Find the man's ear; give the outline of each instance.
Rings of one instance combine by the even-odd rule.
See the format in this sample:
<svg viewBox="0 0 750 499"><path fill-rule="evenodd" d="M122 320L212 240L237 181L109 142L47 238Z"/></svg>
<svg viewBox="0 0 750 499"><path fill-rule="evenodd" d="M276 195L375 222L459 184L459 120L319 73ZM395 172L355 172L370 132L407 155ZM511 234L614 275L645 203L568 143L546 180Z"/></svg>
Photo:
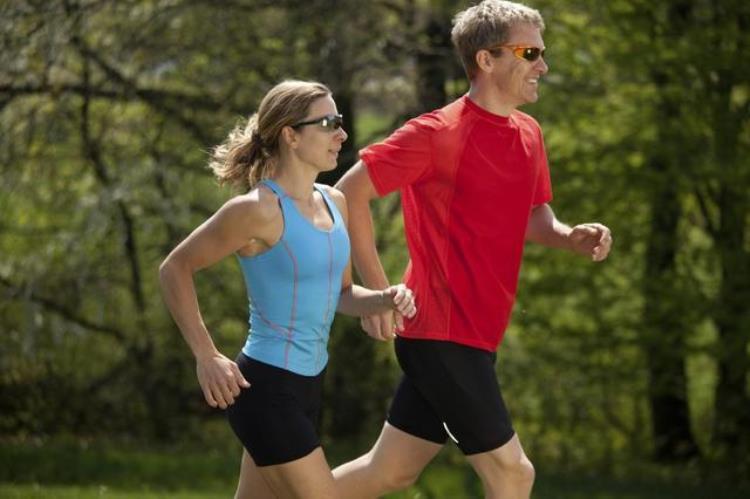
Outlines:
<svg viewBox="0 0 750 499"><path fill-rule="evenodd" d="M480 71L485 72L491 72L493 66L495 61L491 53L488 50L482 49L475 54L475 61L477 66Z"/></svg>

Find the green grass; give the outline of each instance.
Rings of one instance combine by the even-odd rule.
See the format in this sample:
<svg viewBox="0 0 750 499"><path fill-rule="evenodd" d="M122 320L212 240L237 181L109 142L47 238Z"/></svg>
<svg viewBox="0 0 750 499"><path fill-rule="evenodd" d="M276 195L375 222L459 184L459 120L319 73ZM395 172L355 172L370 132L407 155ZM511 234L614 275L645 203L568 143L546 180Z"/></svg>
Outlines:
<svg viewBox="0 0 750 499"><path fill-rule="evenodd" d="M239 467L240 447L210 450L169 448L145 450L128 443L94 443L85 445L72 441L31 445L27 443L18 445L0 444L0 498L76 498L180 498L193 499L226 498L233 496Z"/></svg>
<svg viewBox="0 0 750 499"><path fill-rule="evenodd" d="M0 497L5 498L163 498L225 498L233 495L239 464L240 447L209 450L177 448L143 450L133 445L106 443L83 445L74 442L58 443L49 444L0 444ZM750 496L750 489L704 483L695 478L679 480L672 478L667 481L654 478L621 478L601 477L594 474L555 474L539 470L533 498L540 499L737 499ZM455 449L449 447L428 467L416 485L406 491L390 495L387 499L471 499L481 497L481 486L477 478Z"/></svg>
<svg viewBox="0 0 750 499"><path fill-rule="evenodd" d="M224 499L232 496L234 489L198 492L181 490L163 491L153 491L146 488L131 490L114 489L105 485L75 486L45 486L37 484L11 485L0 485L0 497L7 499L90 499L94 498L133 499L137 498L150 499L182 498L187 499Z"/></svg>

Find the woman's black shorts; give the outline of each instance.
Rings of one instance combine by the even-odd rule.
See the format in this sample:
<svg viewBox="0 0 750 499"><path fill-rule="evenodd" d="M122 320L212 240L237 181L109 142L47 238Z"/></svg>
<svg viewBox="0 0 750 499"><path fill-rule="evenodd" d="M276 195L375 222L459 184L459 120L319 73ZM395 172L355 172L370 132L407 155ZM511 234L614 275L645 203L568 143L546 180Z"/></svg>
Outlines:
<svg viewBox="0 0 750 499"><path fill-rule="evenodd" d="M494 367L496 353L446 341L420 340L398 337L395 341L396 355L404 374L389 409L388 422L393 426L414 436L440 444L444 443L449 436L465 454L469 455L493 450L507 443L514 435L510 417L504 403Z"/></svg>
<svg viewBox="0 0 750 499"><path fill-rule="evenodd" d="M242 390L240 395L226 411L231 427L255 462L257 466L266 466L286 463L306 456L320 445L316 429L322 394L323 379L325 370L315 376L305 376L252 359L240 353L236 360L240 370L251 386Z"/></svg>

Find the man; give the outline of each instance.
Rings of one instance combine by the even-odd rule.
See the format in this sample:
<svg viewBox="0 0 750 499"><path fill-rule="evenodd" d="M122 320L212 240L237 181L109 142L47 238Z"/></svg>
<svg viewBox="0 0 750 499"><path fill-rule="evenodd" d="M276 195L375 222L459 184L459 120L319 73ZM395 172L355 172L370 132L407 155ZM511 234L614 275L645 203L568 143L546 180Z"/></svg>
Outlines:
<svg viewBox="0 0 750 499"><path fill-rule="evenodd" d="M597 222L570 227L558 221L548 203L553 198L540 125L516 108L537 101L539 80L548 70L544 60L543 21L539 12L520 4L497 0L485 0L455 16L452 37L470 81L469 93L443 108L411 120L384 141L361 150L360 160L336 185L347 197L354 262L365 285L375 289L389 286L375 249L369 200L400 189L410 260L404 280L415 293L420 312L401 326L395 342L396 355L404 373L379 439L368 453L333 470L343 498L374 497L409 486L451 437L480 476L487 498L528 498L535 473L512 427L494 371L495 351L501 341L513 306L524 240L573 251L601 262L608 256L612 241L609 229ZM383 314L363 320L364 329L373 337L386 340L394 336L393 315Z"/></svg>

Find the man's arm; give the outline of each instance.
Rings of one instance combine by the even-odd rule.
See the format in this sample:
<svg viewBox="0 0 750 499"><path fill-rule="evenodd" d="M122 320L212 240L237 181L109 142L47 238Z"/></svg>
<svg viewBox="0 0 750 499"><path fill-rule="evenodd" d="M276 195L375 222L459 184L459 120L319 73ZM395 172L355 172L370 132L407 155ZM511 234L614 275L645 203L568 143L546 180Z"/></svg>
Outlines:
<svg viewBox="0 0 750 499"><path fill-rule="evenodd" d="M557 220L551 207L546 203L533 207L526 233L527 240L549 247L567 249L576 253L591 257L593 261L601 261L607 258L613 241L609 228L599 223L589 223L581 224L571 227Z"/></svg>
<svg viewBox="0 0 750 499"><path fill-rule="evenodd" d="M350 258L342 272L341 292L338 303L337 312L358 317L370 316L384 312L395 311L405 317L413 317L416 313L416 307L412 291L402 284L391 286L381 290L375 290L353 284ZM348 232L349 217L346 197L342 192L332 187L324 186L328 194L337 206Z"/></svg>
<svg viewBox="0 0 750 499"><path fill-rule="evenodd" d="M348 227L352 250L352 259L355 267L365 287L372 289L386 289L389 285L388 279L380 261L375 243L373 224L370 208L370 201L378 196L375 188L371 181L365 165L362 161L358 161L339 181L335 187L344 193L347 204L349 219ZM375 339L386 340L394 337L393 328L393 311L387 311L379 314L362 318L362 325L366 332Z"/></svg>

